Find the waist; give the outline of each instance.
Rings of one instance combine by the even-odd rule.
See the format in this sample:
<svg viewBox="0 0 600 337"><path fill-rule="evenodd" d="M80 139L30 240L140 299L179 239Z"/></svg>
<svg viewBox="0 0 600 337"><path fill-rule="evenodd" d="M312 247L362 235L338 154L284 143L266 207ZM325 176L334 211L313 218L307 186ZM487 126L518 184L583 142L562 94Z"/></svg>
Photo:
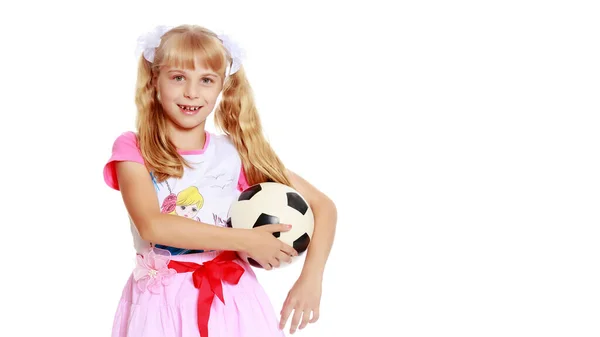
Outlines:
<svg viewBox="0 0 600 337"><path fill-rule="evenodd" d="M202 264L204 262L212 260L224 251L218 250L213 250L211 251L206 251L198 253L181 254L177 255L171 254L168 259L172 261L189 262L193 262L198 264ZM137 255L141 256L144 255L138 252Z"/></svg>
<svg viewBox="0 0 600 337"><path fill-rule="evenodd" d="M187 262L194 262L200 264L204 262L212 260L224 251L214 250L212 251L207 251L199 253L195 253L176 255L171 255L170 260L174 261Z"/></svg>

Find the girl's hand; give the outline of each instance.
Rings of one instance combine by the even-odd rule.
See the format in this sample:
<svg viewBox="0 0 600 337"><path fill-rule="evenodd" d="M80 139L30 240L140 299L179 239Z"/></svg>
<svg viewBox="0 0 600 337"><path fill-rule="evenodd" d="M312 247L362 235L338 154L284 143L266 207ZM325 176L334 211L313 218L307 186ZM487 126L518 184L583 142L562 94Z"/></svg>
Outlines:
<svg viewBox="0 0 600 337"><path fill-rule="evenodd" d="M297 327L301 329L305 328L308 323L315 323L319 317L319 309L322 285L321 279L304 275L301 275L289 292L281 311L280 329L284 328L291 313L294 312L290 327L290 334L295 333ZM299 322L300 326L298 327Z"/></svg>
<svg viewBox="0 0 600 337"><path fill-rule="evenodd" d="M289 231L292 227L289 225L277 224L270 224L254 228L250 230L250 235L248 235L248 248L245 253L261 265L264 269L269 270L275 267L279 267L282 262L292 263L292 256L296 256L299 254L292 247L286 244L274 236L273 233Z"/></svg>

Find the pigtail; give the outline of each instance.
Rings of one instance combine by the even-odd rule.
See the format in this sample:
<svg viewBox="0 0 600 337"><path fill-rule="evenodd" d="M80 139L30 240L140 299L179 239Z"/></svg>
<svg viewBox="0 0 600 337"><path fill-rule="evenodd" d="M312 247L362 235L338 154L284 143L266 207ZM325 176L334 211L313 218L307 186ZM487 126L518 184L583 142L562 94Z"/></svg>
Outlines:
<svg viewBox="0 0 600 337"><path fill-rule="evenodd" d="M156 94L152 64L142 57L140 57L136 87L135 101L138 112L136 120L136 125L138 132L138 142L141 154L149 171L154 173L153 174L159 183L170 177L182 177L184 169L183 165L188 165L178 152L174 145L169 141L166 122L161 105Z"/></svg>
<svg viewBox="0 0 600 337"><path fill-rule="evenodd" d="M255 105L252 90L242 67L225 81L221 101L215 112L215 124L229 136L239 153L244 167L247 180L250 185L267 181L272 181L284 184L291 185L285 173L285 167L264 136L259 116Z"/></svg>

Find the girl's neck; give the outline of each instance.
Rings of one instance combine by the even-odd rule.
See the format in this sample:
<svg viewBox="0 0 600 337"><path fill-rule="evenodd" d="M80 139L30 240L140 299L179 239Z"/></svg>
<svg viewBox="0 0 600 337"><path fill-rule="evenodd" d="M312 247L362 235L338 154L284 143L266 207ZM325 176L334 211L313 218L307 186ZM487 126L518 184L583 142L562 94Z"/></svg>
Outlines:
<svg viewBox="0 0 600 337"><path fill-rule="evenodd" d="M205 122L192 129L186 130L174 127L171 127L169 131L169 138L179 151L191 151L200 150L204 147L206 140L206 133L204 127Z"/></svg>

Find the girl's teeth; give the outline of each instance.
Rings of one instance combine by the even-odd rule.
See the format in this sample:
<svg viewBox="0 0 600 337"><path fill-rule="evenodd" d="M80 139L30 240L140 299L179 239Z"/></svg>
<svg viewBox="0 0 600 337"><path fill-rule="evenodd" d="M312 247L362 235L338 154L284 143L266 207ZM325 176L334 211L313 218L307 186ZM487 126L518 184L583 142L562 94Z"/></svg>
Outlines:
<svg viewBox="0 0 600 337"><path fill-rule="evenodd" d="M193 111L195 111L199 109L199 107L195 107L181 106L184 110Z"/></svg>

